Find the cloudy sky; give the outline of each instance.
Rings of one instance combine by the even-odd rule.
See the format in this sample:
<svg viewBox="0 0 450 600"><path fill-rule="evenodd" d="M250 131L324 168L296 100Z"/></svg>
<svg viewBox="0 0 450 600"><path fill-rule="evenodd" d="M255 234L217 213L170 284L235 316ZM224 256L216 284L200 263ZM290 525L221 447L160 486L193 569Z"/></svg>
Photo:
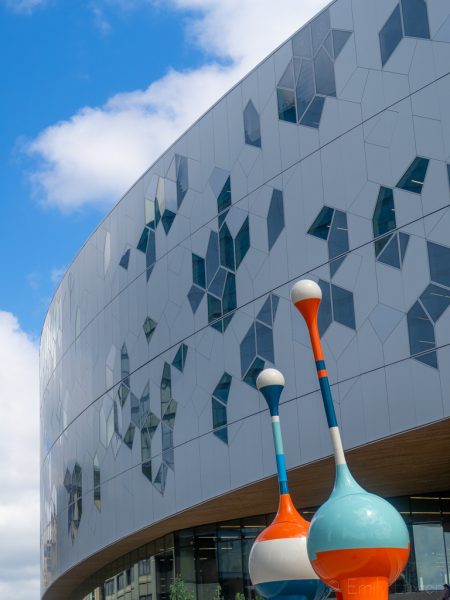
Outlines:
<svg viewBox="0 0 450 600"><path fill-rule="evenodd" d="M229 88L324 5L323 0L0 0L0 63L2 78L0 129L0 404L2 411L0 422L0 597L28 600L39 599L39 575L38 344L40 332L48 303L65 269L96 225L148 166L196 119Z"/></svg>

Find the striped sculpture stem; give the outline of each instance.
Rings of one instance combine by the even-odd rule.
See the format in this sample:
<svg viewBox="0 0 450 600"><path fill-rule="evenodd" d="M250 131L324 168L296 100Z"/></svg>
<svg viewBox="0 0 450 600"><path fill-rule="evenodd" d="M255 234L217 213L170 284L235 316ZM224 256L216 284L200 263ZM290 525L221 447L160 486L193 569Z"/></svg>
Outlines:
<svg viewBox="0 0 450 600"><path fill-rule="evenodd" d="M400 514L385 500L364 490L352 476L346 462L326 368L318 327L318 313L322 295L320 287L314 281L302 280L294 285L291 292L291 300L305 320L309 333L336 464L336 475L334 488L330 497L319 509L312 520L308 536L307 549L312 566L321 579L343 596L343 600L388 600L388 586L396 580L407 563L410 547L408 530Z"/></svg>
<svg viewBox="0 0 450 600"><path fill-rule="evenodd" d="M309 524L296 510L289 493L279 414L279 401L285 383L283 375L275 369L266 369L259 374L256 384L267 402L270 411L276 459L279 489L279 508L273 523L262 531L255 541L249 557L249 571L251 580L259 595L265 598L275 598L311 600L321 600L328 595L329 590L320 580L312 568L307 554L306 541Z"/></svg>

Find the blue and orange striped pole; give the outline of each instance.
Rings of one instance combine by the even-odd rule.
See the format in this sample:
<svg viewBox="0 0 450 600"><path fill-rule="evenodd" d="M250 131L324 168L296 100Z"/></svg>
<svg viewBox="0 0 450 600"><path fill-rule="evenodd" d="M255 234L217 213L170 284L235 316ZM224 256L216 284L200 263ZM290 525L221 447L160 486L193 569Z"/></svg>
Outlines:
<svg viewBox="0 0 450 600"><path fill-rule="evenodd" d="M314 569L321 579L343 596L343 600L388 600L388 586L396 580L406 565L410 548L409 535L403 519L393 506L383 499L367 492L356 482L347 466L326 369L318 327L318 313L322 295L320 287L314 281L302 280L294 285L291 292L291 300L305 320L309 333L336 464L336 475L334 488L330 497L316 513L311 523L307 543L308 554Z"/></svg>
<svg viewBox="0 0 450 600"><path fill-rule="evenodd" d="M279 415L279 400L285 384L283 375L275 369L264 369L257 378L256 384L267 402L271 417L273 438L275 449L279 490L279 508L274 520L256 539L249 557L249 571L251 580L257 591L264 598L275 598L311 600L322 600L328 595L329 590L314 572L307 554L306 541L309 524L296 510L289 493L288 482Z"/></svg>

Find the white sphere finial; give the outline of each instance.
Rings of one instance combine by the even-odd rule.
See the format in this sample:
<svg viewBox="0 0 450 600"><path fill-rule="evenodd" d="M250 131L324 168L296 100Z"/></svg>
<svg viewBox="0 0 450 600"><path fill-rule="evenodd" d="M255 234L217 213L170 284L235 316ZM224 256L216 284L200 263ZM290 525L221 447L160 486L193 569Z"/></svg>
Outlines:
<svg viewBox="0 0 450 600"><path fill-rule="evenodd" d="M262 388L274 385L285 386L285 381L284 377L282 373L276 369L272 368L266 368L259 374L256 380L256 386L258 390L262 389Z"/></svg>
<svg viewBox="0 0 450 600"><path fill-rule="evenodd" d="M299 281L295 283L291 290L291 299L294 305L303 300L312 299L322 299L322 292L320 286L315 282L311 280L304 279Z"/></svg>

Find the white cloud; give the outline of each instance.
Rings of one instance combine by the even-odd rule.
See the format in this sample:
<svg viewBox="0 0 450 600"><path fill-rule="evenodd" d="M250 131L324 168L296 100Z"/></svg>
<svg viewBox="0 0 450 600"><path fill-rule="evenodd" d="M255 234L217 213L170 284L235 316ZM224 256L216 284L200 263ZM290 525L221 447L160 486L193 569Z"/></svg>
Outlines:
<svg viewBox="0 0 450 600"><path fill-rule="evenodd" d="M3 0L7 7L11 10L18 13L31 14L33 10L45 4L47 0Z"/></svg>
<svg viewBox="0 0 450 600"><path fill-rule="evenodd" d="M31 600L39 597L39 477L38 436L39 418L38 351L37 344L22 331L16 317L8 312L0 311L0 379L2 383L0 391L0 540L0 597L22 600Z"/></svg>
<svg viewBox="0 0 450 600"><path fill-rule="evenodd" d="M187 26L192 39L211 56L229 59L229 64L209 63L195 70L181 72L170 70L164 78L150 84L147 89L114 96L104 106L93 108L85 107L69 119L48 127L27 145L27 151L39 163L30 177L38 197L44 203L69 211L88 205L111 206L159 155L191 124L252 67L276 46L281 43L319 9L326 4L325 0L284 0L281 7L277 0L170 0L170 6L184 14L192 14ZM137 8L138 0L109 0L110 4ZM152 0L156 4L162 0Z"/></svg>

